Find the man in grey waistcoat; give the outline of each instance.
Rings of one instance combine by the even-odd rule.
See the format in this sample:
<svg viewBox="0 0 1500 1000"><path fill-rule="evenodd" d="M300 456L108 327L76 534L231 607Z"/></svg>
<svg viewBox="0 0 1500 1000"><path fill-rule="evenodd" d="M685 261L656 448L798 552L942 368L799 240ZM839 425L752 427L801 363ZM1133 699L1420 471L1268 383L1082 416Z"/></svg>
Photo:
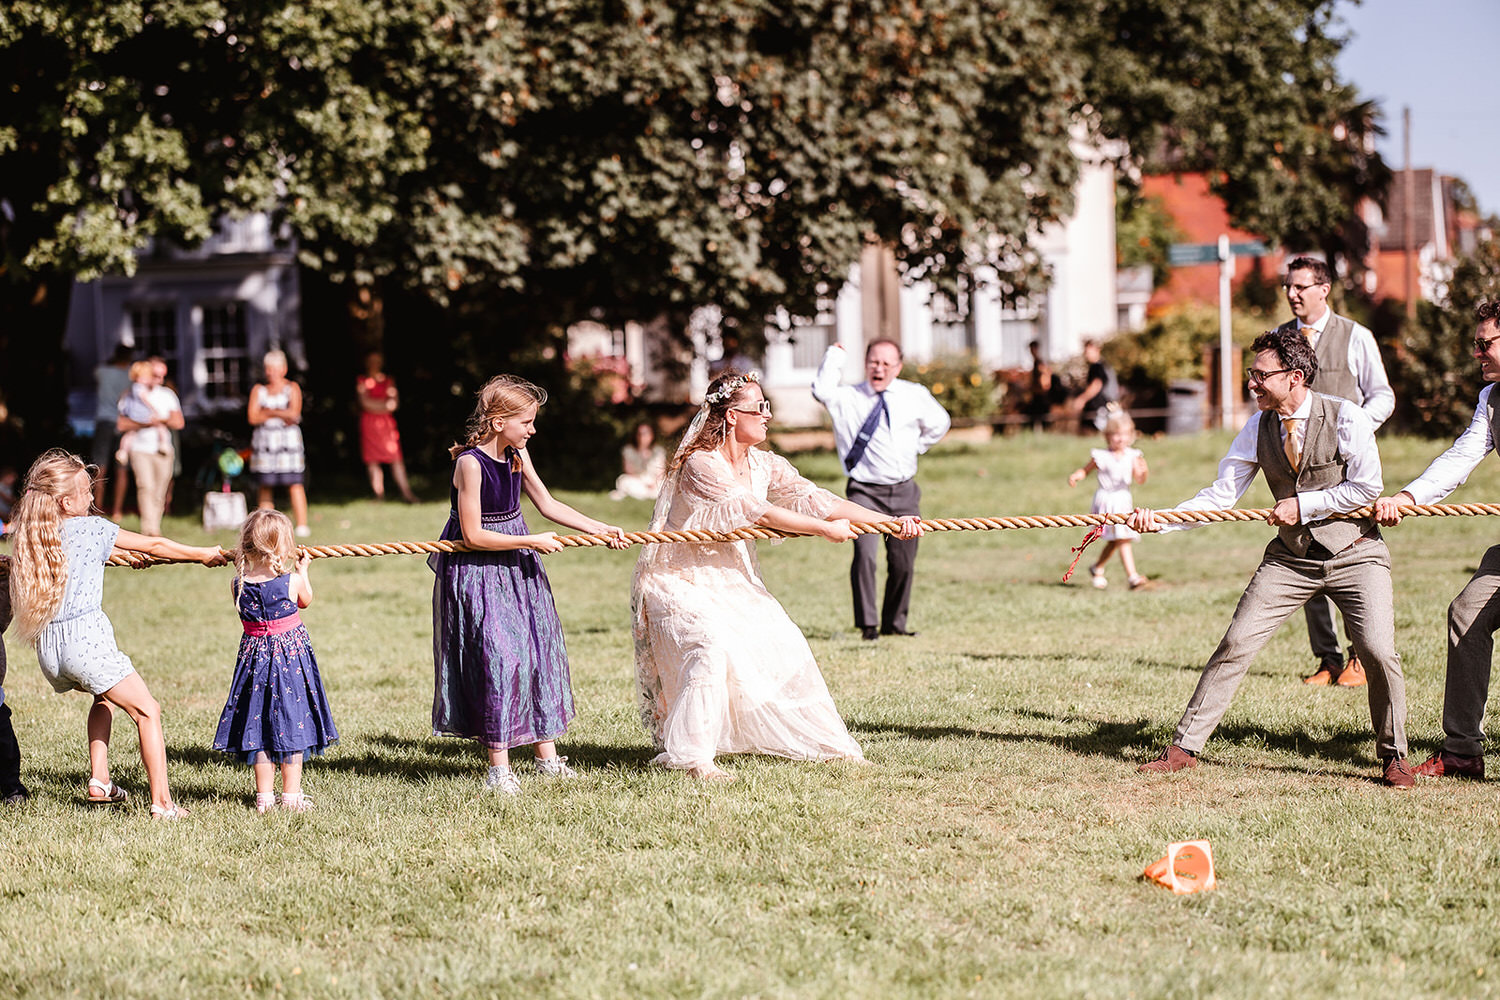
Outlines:
<svg viewBox="0 0 1500 1000"><path fill-rule="evenodd" d="M1376 343L1370 330L1346 317L1334 313L1327 305L1332 276L1325 262L1311 257L1297 257L1289 263L1283 287L1294 318L1277 329L1298 331L1309 339L1318 362L1316 392L1356 402L1377 430L1394 411L1395 399ZM1305 612L1310 645L1319 667L1303 681L1310 685L1360 686L1367 682L1362 662L1351 648L1347 661L1342 653L1331 601L1320 595L1308 601Z"/></svg>
<svg viewBox="0 0 1500 1000"><path fill-rule="evenodd" d="M1407 762L1405 687L1394 639L1393 600L1389 552L1371 519L1334 519L1374 502L1382 487L1381 466L1370 421L1355 403L1309 390L1319 370L1312 346L1297 330L1276 329L1255 339L1248 386L1259 408L1237 435L1219 466L1218 479L1177 509L1228 509L1239 500L1260 470L1276 502L1268 520L1277 530L1236 609L1226 633L1206 665L1169 746L1139 770L1149 773L1168 773L1196 766L1198 755L1224 715L1254 656L1283 622L1313 597L1328 595L1341 611L1356 651L1367 666L1369 706L1385 785L1409 789L1415 782ZM1190 525L1161 525L1151 509L1136 508L1128 524L1142 532L1179 529Z"/></svg>
<svg viewBox="0 0 1500 1000"><path fill-rule="evenodd" d="M1491 669L1494 633L1500 625L1500 545L1486 550L1474 575L1448 608L1448 644L1443 713L1444 745L1413 772L1424 777L1449 776L1484 780L1483 726ZM1478 324L1472 349L1488 384L1481 390L1471 423L1450 448L1435 459L1419 477L1393 496L1378 499L1374 516L1381 525L1394 526L1402 520L1399 505L1438 503L1464 482L1487 454L1500 448L1500 398L1496 397L1493 383L1500 381L1500 300L1481 302L1477 309Z"/></svg>

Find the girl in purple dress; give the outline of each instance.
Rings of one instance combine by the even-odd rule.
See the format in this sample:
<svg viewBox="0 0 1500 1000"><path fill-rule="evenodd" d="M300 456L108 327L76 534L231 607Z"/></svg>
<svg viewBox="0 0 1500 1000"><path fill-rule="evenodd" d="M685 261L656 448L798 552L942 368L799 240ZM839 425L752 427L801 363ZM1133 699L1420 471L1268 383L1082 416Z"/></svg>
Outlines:
<svg viewBox="0 0 1500 1000"><path fill-rule="evenodd" d="M298 813L310 810L314 803L301 789L303 756L320 754L338 738L309 637L298 612L312 603L312 590L308 574L311 556L304 550L299 558L293 539L293 522L272 508L253 511L242 525L239 542L233 554L236 571L234 595L244 629L229 695L215 736L214 749L235 754L254 768L257 812L268 812L275 806L274 781L277 767L282 777L281 807Z"/></svg>
<svg viewBox="0 0 1500 1000"><path fill-rule="evenodd" d="M545 518L585 532L611 534L610 548L626 548L622 529L596 520L553 498L537 475L526 448L546 392L524 380L501 374L485 383L468 424L466 442L449 450L456 461L451 493L452 511L440 538L459 541L474 551L436 554L428 560L435 573L434 604L435 691L432 716L434 733L476 740L486 748L490 765L484 787L503 795L519 794L521 787L509 765L509 749L534 744L537 772L546 777L576 777L554 745L574 715L565 643L540 555L562 548L554 532L531 533L520 512L520 497L523 492Z"/></svg>

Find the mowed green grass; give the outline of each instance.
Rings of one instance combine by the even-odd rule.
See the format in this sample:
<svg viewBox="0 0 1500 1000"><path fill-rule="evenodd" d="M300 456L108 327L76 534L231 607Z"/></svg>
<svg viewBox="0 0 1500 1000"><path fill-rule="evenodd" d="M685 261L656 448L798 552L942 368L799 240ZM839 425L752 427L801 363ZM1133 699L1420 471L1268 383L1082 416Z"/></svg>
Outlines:
<svg viewBox="0 0 1500 1000"><path fill-rule="evenodd" d="M430 572L418 556L328 560L315 563L316 604L305 614L344 740L305 774L316 813L255 815L249 773L209 750L240 634L225 571L188 567L108 571L105 603L121 642L164 707L174 792L194 813L179 825L149 822L133 727L119 716L112 759L133 803L116 811L85 806L84 695L54 696L14 640L8 685L33 801L0 813L0 993L22 996L1146 997L1481 996L1497 992L1500 880L1497 785L1430 781L1405 794L1379 786L1364 690L1303 688L1311 663L1300 615L1259 656L1197 770L1154 780L1134 771L1165 742L1270 535L1264 524L1224 524L1142 541L1136 553L1154 588L1131 594L1114 562L1108 591L1060 582L1079 529L940 534L922 541L912 638L862 642L851 629L845 547L806 539L759 547L767 583L806 633L840 709L872 766L728 758L738 782L707 787L645 765L653 753L637 718L628 612L633 553L569 549L547 560L569 643L579 717L561 747L582 773L577 782L543 785L518 754L525 795L508 802L480 792L481 756L472 745L431 737ZM1445 608L1500 530L1500 521L1419 519L1388 532L1396 570L1398 643L1406 663L1413 758L1422 759L1440 740ZM1087 458L1093 439L1028 437L940 447L922 462L928 516L1087 511L1091 483L1069 491L1064 477ZM313 495L314 542L435 538L447 505L324 505ZM1136 501L1167 508L1212 478L1226 435L1143 442L1153 474ZM1221 884L1216 892L1178 898L1138 877L1172 839L1210 839ZM1439 444L1383 439L1389 490L1420 472ZM633 528L646 524L648 505L567 494L570 503ZM1500 497L1500 463L1490 459L1454 499ZM831 455L795 456L805 473L840 487ZM168 525L187 541L205 538L188 518ZM1244 505L1267 503L1259 484Z"/></svg>

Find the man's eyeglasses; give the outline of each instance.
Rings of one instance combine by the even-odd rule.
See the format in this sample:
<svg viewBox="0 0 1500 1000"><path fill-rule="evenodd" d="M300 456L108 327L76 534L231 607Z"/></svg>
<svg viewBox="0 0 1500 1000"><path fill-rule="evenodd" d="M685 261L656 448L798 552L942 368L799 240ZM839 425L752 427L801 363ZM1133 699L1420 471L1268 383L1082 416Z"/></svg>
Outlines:
<svg viewBox="0 0 1500 1000"><path fill-rule="evenodd" d="M1291 372L1297 369L1282 369L1270 371L1262 371L1258 369L1252 368L1247 371L1248 380L1257 384L1261 384L1271 377L1275 375Z"/></svg>
<svg viewBox="0 0 1500 1000"><path fill-rule="evenodd" d="M761 400L755 407L731 407L730 409L740 412L756 414L769 419L772 415L771 404L766 400Z"/></svg>
<svg viewBox="0 0 1500 1000"><path fill-rule="evenodd" d="M1495 337L1485 338L1476 338L1473 342L1474 349L1476 353L1482 353L1486 352L1491 344L1500 339L1500 334Z"/></svg>
<svg viewBox="0 0 1500 1000"><path fill-rule="evenodd" d="M1318 282L1312 282L1303 284L1287 283L1283 284L1283 288L1286 293L1290 293L1294 291L1300 293L1317 286L1323 283Z"/></svg>

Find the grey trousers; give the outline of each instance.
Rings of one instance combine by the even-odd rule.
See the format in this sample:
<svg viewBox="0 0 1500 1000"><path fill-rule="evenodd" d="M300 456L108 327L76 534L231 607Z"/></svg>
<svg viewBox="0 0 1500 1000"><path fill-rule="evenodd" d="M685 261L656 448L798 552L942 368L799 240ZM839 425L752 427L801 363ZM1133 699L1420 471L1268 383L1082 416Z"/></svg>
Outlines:
<svg viewBox="0 0 1500 1000"><path fill-rule="evenodd" d="M1443 712L1444 749L1451 753L1466 756L1483 755L1483 722L1490 679L1494 632L1500 627L1500 601L1496 598L1500 587L1500 545L1487 550L1472 578L1450 605L1448 613L1448 649Z"/></svg>
<svg viewBox="0 0 1500 1000"><path fill-rule="evenodd" d="M866 534L854 539L854 553L850 571L856 628L878 627L885 631L906 631L918 540ZM893 516L918 515L921 492L914 479L891 485L861 483L851 479L847 483L846 496L849 500ZM878 619L875 606L877 548L883 536L887 558L887 574L884 595Z"/></svg>
<svg viewBox="0 0 1500 1000"><path fill-rule="evenodd" d="M1337 661L1342 665L1344 659L1337 629L1334 619L1334 608L1332 603L1325 595L1310 598L1304 610L1311 650L1320 663Z"/></svg>
<svg viewBox="0 0 1500 1000"><path fill-rule="evenodd" d="M1173 742L1192 753L1201 751L1228 708L1252 660L1278 627L1313 596L1327 595L1341 611L1353 646L1367 669L1370 714L1377 741L1377 756L1382 759L1407 755L1405 686L1394 638L1393 597L1389 551L1378 537L1355 543L1326 559L1298 557L1278 538L1271 542L1237 607L1226 634L1205 667L1193 695L1177 727Z"/></svg>

